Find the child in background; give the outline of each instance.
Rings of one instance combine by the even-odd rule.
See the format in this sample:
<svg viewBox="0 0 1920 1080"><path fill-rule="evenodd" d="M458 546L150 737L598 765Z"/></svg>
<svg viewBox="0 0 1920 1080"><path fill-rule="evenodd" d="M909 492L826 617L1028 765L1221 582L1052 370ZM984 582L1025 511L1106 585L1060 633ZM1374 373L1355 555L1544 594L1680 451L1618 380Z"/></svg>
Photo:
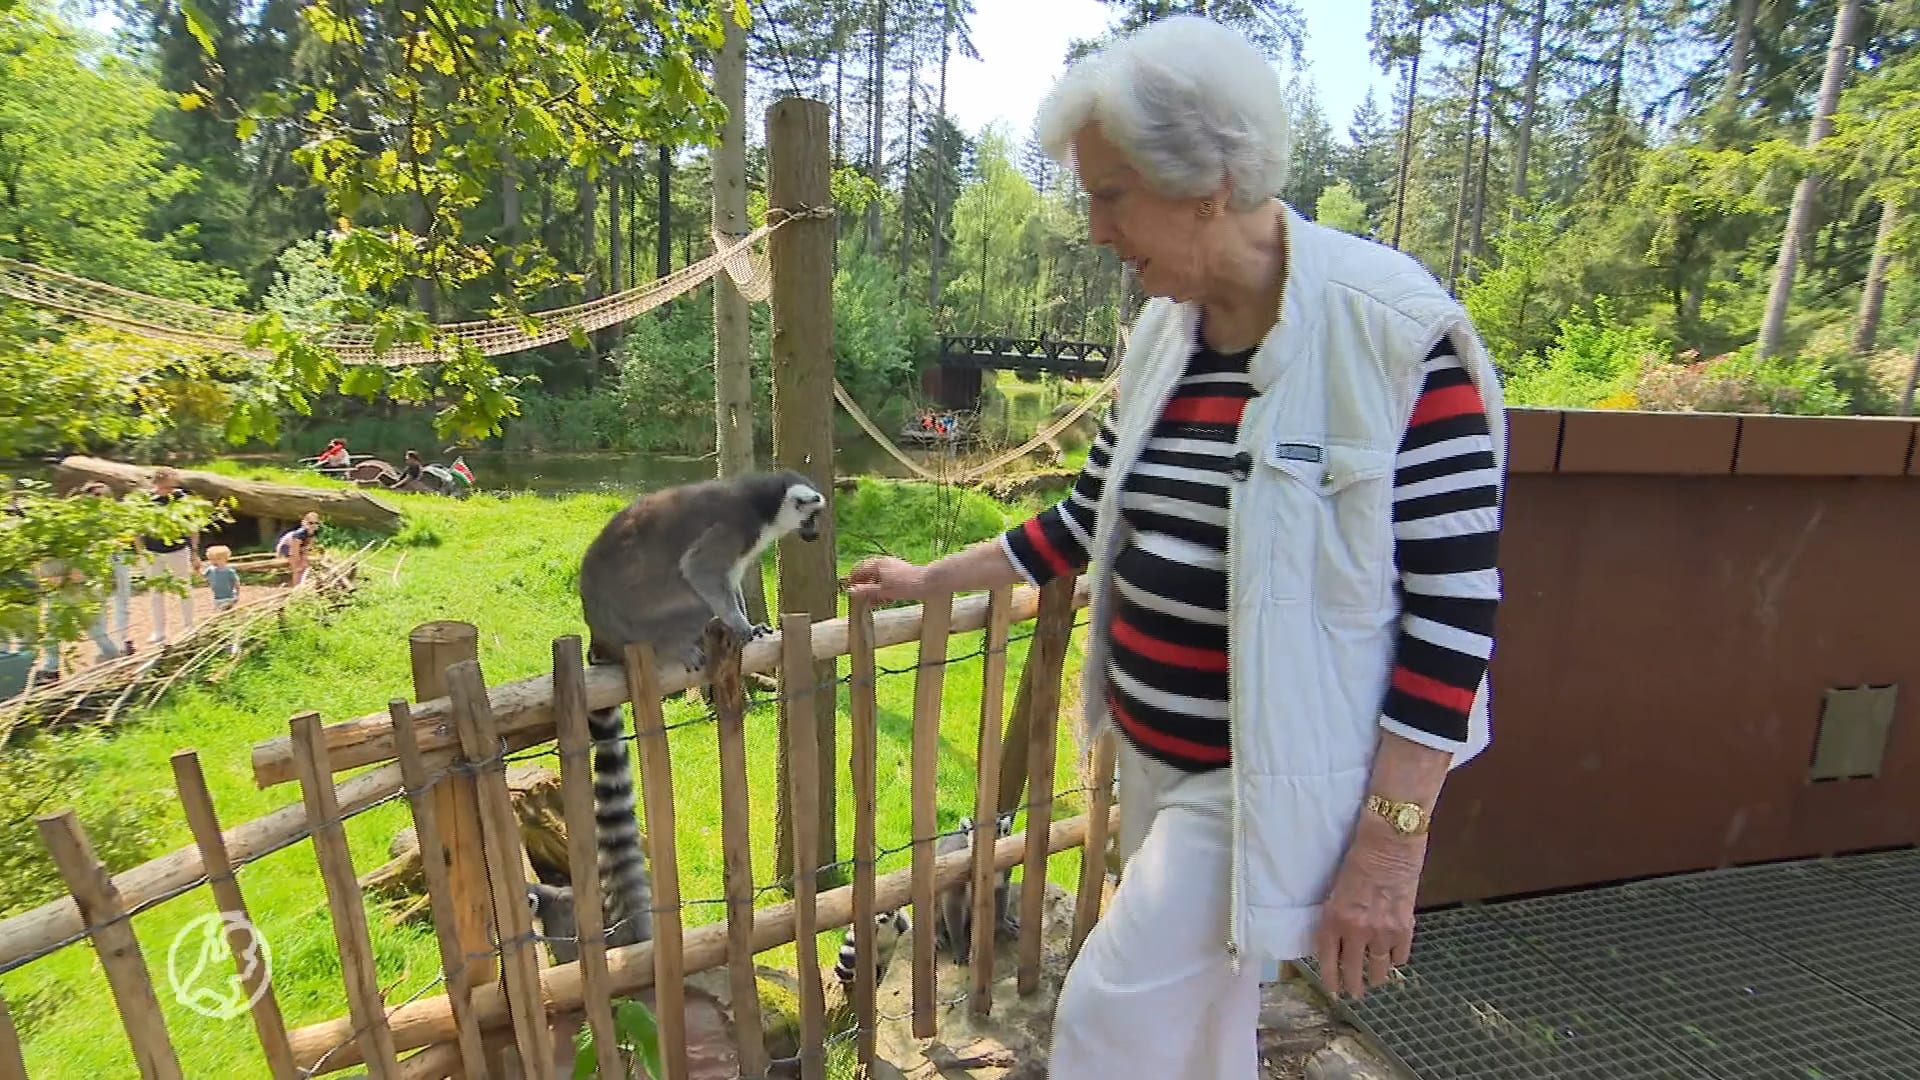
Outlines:
<svg viewBox="0 0 1920 1080"><path fill-rule="evenodd" d="M206 565L203 569L203 575L210 587L216 611L225 610L235 606L239 598L239 581L237 573L229 564L231 556L230 548L224 545L214 545L207 548L205 553Z"/></svg>
<svg viewBox="0 0 1920 1080"><path fill-rule="evenodd" d="M224 545L214 545L207 548L204 554L206 564L203 568L203 574L211 590L216 613L236 607L239 599L239 581L237 573L229 564L231 556L230 548ZM240 639L237 632L229 644L229 654L237 657L240 652Z"/></svg>
<svg viewBox="0 0 1920 1080"><path fill-rule="evenodd" d="M302 517L301 525L281 536L276 544L275 553L289 560L289 586L297 586L304 580L312 547L320 528L320 515L316 512L310 511Z"/></svg>

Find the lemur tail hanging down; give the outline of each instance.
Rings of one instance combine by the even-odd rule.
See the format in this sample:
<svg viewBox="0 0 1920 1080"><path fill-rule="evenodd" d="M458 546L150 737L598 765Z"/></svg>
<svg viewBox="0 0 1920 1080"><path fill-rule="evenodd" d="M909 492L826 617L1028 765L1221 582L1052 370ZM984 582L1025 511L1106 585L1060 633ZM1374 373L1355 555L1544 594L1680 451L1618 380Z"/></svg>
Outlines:
<svg viewBox="0 0 1920 1080"><path fill-rule="evenodd" d="M588 726L593 743L594 793L597 859L606 943L611 948L651 940L652 891L635 812L635 790L630 750L619 706L589 713ZM530 883L527 896L535 918L557 964L577 960L578 923L572 887Z"/></svg>

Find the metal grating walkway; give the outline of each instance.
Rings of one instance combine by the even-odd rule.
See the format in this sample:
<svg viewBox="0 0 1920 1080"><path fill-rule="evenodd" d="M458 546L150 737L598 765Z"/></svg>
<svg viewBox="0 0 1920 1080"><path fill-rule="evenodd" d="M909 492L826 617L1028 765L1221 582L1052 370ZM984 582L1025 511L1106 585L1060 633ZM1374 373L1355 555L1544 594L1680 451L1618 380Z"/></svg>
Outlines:
<svg viewBox="0 0 1920 1080"><path fill-rule="evenodd" d="M1568 894L1455 908L1420 916L1413 957L1396 983L1347 1006L1357 1024L1419 1080L1674 1080L1863 1080L1920 1078L1920 848L1699 873Z"/></svg>

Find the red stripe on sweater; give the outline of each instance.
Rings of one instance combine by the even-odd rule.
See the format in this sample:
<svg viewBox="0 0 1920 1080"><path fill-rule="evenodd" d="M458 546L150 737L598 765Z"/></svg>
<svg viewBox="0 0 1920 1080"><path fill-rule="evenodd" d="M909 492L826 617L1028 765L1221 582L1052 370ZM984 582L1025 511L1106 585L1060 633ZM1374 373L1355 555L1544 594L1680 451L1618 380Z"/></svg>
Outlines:
<svg viewBox="0 0 1920 1080"><path fill-rule="evenodd" d="M1125 711L1116 694L1108 693L1108 704L1116 721L1131 737L1161 752L1190 759L1196 762L1209 765L1226 764L1230 759L1230 749L1224 745L1215 746L1181 738L1141 723Z"/></svg>
<svg viewBox="0 0 1920 1080"><path fill-rule="evenodd" d="M1241 419L1247 403L1246 398L1212 395L1179 396L1169 403L1163 414L1162 420L1174 422L1237 424Z"/></svg>
<svg viewBox="0 0 1920 1080"><path fill-rule="evenodd" d="M1409 428L1416 428L1422 425L1463 415L1484 412L1484 407L1476 387L1469 383L1426 390L1421 396L1410 419Z"/></svg>
<svg viewBox="0 0 1920 1080"><path fill-rule="evenodd" d="M1476 690L1462 689L1433 678L1396 665L1392 677L1392 685L1400 691L1463 715L1471 712Z"/></svg>
<svg viewBox="0 0 1920 1080"><path fill-rule="evenodd" d="M1067 575L1072 569L1045 533L1037 516L1028 519L1024 526L1025 535L1037 552L1048 564L1055 575Z"/></svg>
<svg viewBox="0 0 1920 1080"><path fill-rule="evenodd" d="M1112 623L1111 631L1114 642L1157 662L1172 666L1210 672L1224 672L1228 670L1228 659L1226 651L1176 644L1148 635L1117 616Z"/></svg>

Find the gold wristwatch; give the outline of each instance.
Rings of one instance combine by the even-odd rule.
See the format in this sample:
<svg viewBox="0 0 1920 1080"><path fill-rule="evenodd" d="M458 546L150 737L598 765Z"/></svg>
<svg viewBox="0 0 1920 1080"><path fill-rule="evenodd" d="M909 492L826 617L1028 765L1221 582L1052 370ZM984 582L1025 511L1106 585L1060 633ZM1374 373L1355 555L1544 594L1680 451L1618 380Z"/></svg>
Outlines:
<svg viewBox="0 0 1920 1080"><path fill-rule="evenodd" d="M1427 829L1431 819L1426 810L1418 803L1389 800L1377 794L1369 794L1364 805L1367 810L1382 817L1400 835L1409 837L1419 835Z"/></svg>

